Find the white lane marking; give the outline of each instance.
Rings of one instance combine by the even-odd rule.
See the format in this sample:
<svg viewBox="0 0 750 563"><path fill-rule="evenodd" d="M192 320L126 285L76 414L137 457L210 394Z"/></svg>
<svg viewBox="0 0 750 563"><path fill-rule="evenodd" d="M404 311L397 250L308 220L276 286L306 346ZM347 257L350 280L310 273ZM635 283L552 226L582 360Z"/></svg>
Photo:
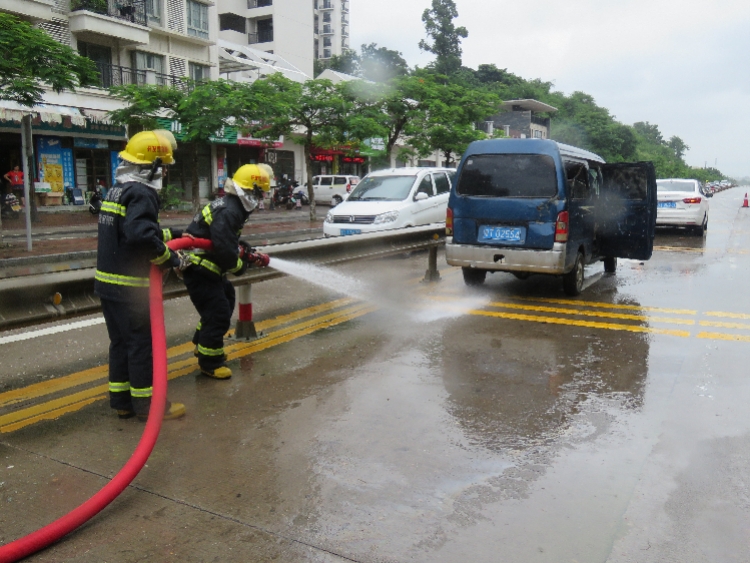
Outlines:
<svg viewBox="0 0 750 563"><path fill-rule="evenodd" d="M53 327L32 331L4 337L0 337L0 344L12 343L63 332L102 324L105 322L103 317L100 317L92 319L70 323Z"/></svg>

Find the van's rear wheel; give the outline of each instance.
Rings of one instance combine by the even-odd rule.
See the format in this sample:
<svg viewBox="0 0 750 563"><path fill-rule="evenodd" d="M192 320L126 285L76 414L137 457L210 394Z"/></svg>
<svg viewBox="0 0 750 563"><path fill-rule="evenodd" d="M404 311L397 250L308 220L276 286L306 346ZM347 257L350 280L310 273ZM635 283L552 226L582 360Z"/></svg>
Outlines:
<svg viewBox="0 0 750 563"><path fill-rule="evenodd" d="M583 254L578 252L575 263L572 270L568 273L563 275L563 288L566 294L570 296L579 296L583 288L584 273Z"/></svg>
<svg viewBox="0 0 750 563"><path fill-rule="evenodd" d="M479 286L483 284L486 278L487 271L485 270L478 269L466 267L463 267L462 270L464 281L467 286Z"/></svg>
<svg viewBox="0 0 750 563"><path fill-rule="evenodd" d="M529 272L512 272L512 273L517 279L522 280L526 280L530 277L531 273Z"/></svg>
<svg viewBox="0 0 750 563"><path fill-rule="evenodd" d="M331 206L334 207L338 205L343 201L341 197L337 195L336 195L332 197Z"/></svg>
<svg viewBox="0 0 750 563"><path fill-rule="evenodd" d="M617 268L617 257L605 257L603 261L604 265L604 271L607 273L615 273Z"/></svg>

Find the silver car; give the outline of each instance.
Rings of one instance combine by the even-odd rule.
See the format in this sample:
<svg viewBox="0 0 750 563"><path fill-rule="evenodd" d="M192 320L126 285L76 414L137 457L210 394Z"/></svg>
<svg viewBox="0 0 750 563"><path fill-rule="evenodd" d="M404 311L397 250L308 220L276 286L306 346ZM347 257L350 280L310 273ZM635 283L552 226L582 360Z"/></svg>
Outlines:
<svg viewBox="0 0 750 563"><path fill-rule="evenodd" d="M697 234L702 236L708 228L709 198L713 194L703 191L700 181L693 179L657 179L657 211L656 226L671 226L686 227L693 230Z"/></svg>

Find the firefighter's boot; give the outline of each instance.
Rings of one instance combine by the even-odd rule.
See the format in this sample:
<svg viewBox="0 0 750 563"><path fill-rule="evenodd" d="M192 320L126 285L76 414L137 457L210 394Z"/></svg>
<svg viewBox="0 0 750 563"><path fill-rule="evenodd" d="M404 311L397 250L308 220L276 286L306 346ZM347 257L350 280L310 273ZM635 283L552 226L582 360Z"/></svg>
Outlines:
<svg viewBox="0 0 750 563"><path fill-rule="evenodd" d="M165 412L163 416L162 420L172 420L177 419L183 417L186 413L186 409L184 404L180 403L170 403L169 408ZM147 421L148 415L144 415L138 414L137 416L139 420L143 422Z"/></svg>
<svg viewBox="0 0 750 563"><path fill-rule="evenodd" d="M214 379L218 379L222 380L231 378L232 374L231 369L224 365L219 367L212 370L203 368L201 368L201 373L206 376Z"/></svg>

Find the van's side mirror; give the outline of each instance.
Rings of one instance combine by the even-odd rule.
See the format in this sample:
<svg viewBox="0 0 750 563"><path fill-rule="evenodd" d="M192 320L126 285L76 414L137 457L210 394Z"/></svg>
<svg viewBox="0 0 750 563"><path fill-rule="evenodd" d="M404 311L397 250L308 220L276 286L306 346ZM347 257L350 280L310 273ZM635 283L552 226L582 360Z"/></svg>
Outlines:
<svg viewBox="0 0 750 563"><path fill-rule="evenodd" d="M414 197L414 201L422 201L428 199L429 195L424 192L418 192Z"/></svg>

